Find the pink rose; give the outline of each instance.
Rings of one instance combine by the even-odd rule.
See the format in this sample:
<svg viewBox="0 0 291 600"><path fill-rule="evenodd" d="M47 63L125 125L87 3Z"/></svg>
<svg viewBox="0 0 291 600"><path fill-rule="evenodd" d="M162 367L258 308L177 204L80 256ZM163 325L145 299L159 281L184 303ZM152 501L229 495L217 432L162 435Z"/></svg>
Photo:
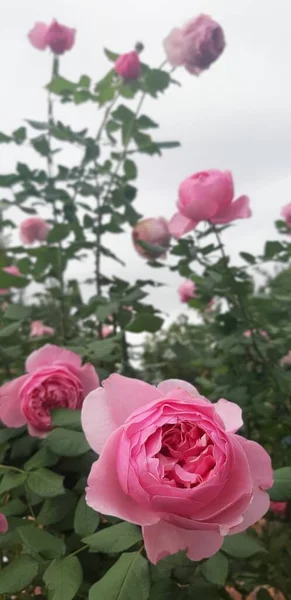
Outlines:
<svg viewBox="0 0 291 600"><path fill-rule="evenodd" d="M102 338L105 339L109 336L114 332L114 330L113 326L107 325L103 325L102 328Z"/></svg>
<svg viewBox="0 0 291 600"><path fill-rule="evenodd" d="M214 224L224 224L240 218L247 218L251 216L251 211L249 207L249 198L243 195L234 201L234 188L232 174L228 171L211 170L199 172L189 177L182 182L179 188L179 199L177 205L179 212L174 215L169 223L170 234L177 238L194 229L200 221L207 220Z"/></svg>
<svg viewBox="0 0 291 600"><path fill-rule="evenodd" d="M285 517L287 513L288 502L277 502L271 501L270 504L270 510L276 515L281 517Z"/></svg>
<svg viewBox="0 0 291 600"><path fill-rule="evenodd" d="M43 438L51 428L51 410L55 408L61 408L80 409L87 394L99 385L99 379L93 366L89 364L82 365L80 356L72 352L53 345L48 344L30 354L26 361L27 374L17 378L5 384L0 387L0 420L8 427L20 427L27 424L30 435Z"/></svg>
<svg viewBox="0 0 291 600"><path fill-rule="evenodd" d="M47 25L41 22L37 22L32 30L29 32L28 37L32 45L39 50L43 50L49 47L55 54L60 55L72 48L75 42L76 29L72 29L60 24L54 19L51 24Z"/></svg>
<svg viewBox="0 0 291 600"><path fill-rule="evenodd" d="M291 365L291 350L281 359L280 363L282 366L285 365Z"/></svg>
<svg viewBox="0 0 291 600"><path fill-rule="evenodd" d="M3 267L3 271L15 276L21 276L21 274L17 266L13 265L5 267ZM0 289L0 295L4 295L9 293L9 289Z"/></svg>
<svg viewBox="0 0 291 600"><path fill-rule="evenodd" d="M170 244L170 235L167 222L164 218L149 218L140 221L135 225L132 231L132 237L135 249L140 255L148 259L159 258L163 258ZM145 242L153 247L145 250L139 243L139 241Z"/></svg>
<svg viewBox="0 0 291 600"><path fill-rule="evenodd" d="M281 208L281 216L285 219L286 223L290 228L291 226L291 203L288 203L288 204Z"/></svg>
<svg viewBox="0 0 291 600"><path fill-rule="evenodd" d="M139 56L135 50L131 52L120 55L116 61L114 66L115 72L123 78L127 80L136 80L140 75L141 68Z"/></svg>
<svg viewBox="0 0 291 600"><path fill-rule="evenodd" d="M180 298L181 302L186 303L190 300L196 296L196 286L194 282L188 279L187 279L178 287L178 291Z"/></svg>
<svg viewBox="0 0 291 600"><path fill-rule="evenodd" d="M30 333L30 337L39 337L47 335L54 335L55 331L54 328L44 325L43 321L37 320L31 322Z"/></svg>
<svg viewBox="0 0 291 600"><path fill-rule="evenodd" d="M169 380L162 383L157 388L144 382L114 374L103 382L103 386L90 393L84 402L82 410L82 425L89 444L100 457L93 465L89 474L86 498L87 504L95 510L108 515L113 515L142 526L145 545L149 560L155 563L167 555L185 550L189 558L196 561L212 556L221 546L225 535L241 532L258 520L269 508L269 497L265 490L272 486L273 478L270 457L258 443L250 441L234 433L242 426L241 410L237 405L222 399L213 405L190 384L179 380Z"/></svg>
<svg viewBox="0 0 291 600"><path fill-rule="evenodd" d="M243 333L244 337L249 338L253 335L251 334L258 334L262 337L263 337L267 340L269 340L269 336L267 332L266 331L261 329L259 330L254 329L252 330L247 330Z"/></svg>
<svg viewBox="0 0 291 600"><path fill-rule="evenodd" d="M222 27L210 17L202 14L190 21L180 29L175 27L164 41L164 46L168 61L173 67L184 66L191 74L198 75L219 58L225 47L225 42L224 33Z"/></svg>
<svg viewBox="0 0 291 600"><path fill-rule="evenodd" d="M32 245L36 240L41 242L45 241L48 235L50 228L49 224L40 217L31 217L26 219L21 223L20 228L20 238L23 243L27 245Z"/></svg>
<svg viewBox="0 0 291 600"><path fill-rule="evenodd" d="M0 514L0 533L3 534L7 532L8 528L8 523L6 517L1 512Z"/></svg>

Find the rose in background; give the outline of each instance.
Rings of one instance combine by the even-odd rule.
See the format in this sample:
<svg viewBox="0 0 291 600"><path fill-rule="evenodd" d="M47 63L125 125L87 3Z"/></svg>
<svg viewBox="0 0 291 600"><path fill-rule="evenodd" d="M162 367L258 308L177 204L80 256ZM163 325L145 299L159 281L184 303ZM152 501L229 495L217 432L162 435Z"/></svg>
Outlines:
<svg viewBox="0 0 291 600"><path fill-rule="evenodd" d="M286 223L290 228L291 226L291 203L287 203L281 210L281 216L285 219Z"/></svg>
<svg viewBox="0 0 291 600"><path fill-rule="evenodd" d="M280 363L282 366L287 365L291 365L291 350L289 350L289 352L284 356L282 358L280 362Z"/></svg>
<svg viewBox="0 0 291 600"><path fill-rule="evenodd" d="M111 375L101 387L89 394L84 403L82 411L82 425L89 444L101 457L92 467L88 481L86 501L95 510L141 525L148 558L154 563L167 555L185 550L189 558L195 561L212 556L220 549L225 535L242 532L266 513L270 503L266 490L272 486L273 478L270 457L258 443L250 441L234 433L242 426L241 410L237 405L222 399L213 405L187 382L176 380L165 381L156 388L142 381L131 379L118 375Z"/></svg>
<svg viewBox="0 0 291 600"><path fill-rule="evenodd" d="M182 303L186 303L190 300L196 296L196 287L195 283L191 280L187 279L178 287L178 292L180 299Z"/></svg>
<svg viewBox="0 0 291 600"><path fill-rule="evenodd" d="M259 335L267 340L269 340L269 336L267 332L266 331L261 329L259 330L254 329L252 330L247 330L243 333L244 337L249 338L251 338L253 334L255 334Z"/></svg>
<svg viewBox="0 0 291 600"><path fill-rule="evenodd" d="M20 228L20 238L23 243L27 245L31 245L37 241L42 242L46 240L50 229L50 225L40 217L31 217L26 219L21 223Z"/></svg>
<svg viewBox="0 0 291 600"><path fill-rule="evenodd" d="M7 532L8 528L8 523L6 517L0 511L0 534L3 534Z"/></svg>
<svg viewBox="0 0 291 600"><path fill-rule="evenodd" d="M141 69L140 61L138 53L135 51L131 51L133 52L126 53L119 56L115 63L114 69L116 73L126 80L133 80L137 79L140 75Z"/></svg>
<svg viewBox="0 0 291 600"><path fill-rule="evenodd" d="M38 320L36 320L31 322L30 331L30 336L31 338L35 337L39 337L47 335L50 336L55 334L55 332L54 328L45 325L42 321Z"/></svg>
<svg viewBox="0 0 291 600"><path fill-rule="evenodd" d="M186 179L180 184L179 191L179 199L177 204L178 212L172 218L169 223L170 234L177 238L194 229L202 221L209 221L214 224L225 224L237 219L248 218L252 215L249 206L249 198L243 195L234 201L234 187L232 175L229 171L211 170L196 173Z"/></svg>
<svg viewBox="0 0 291 600"><path fill-rule="evenodd" d="M75 42L76 30L60 24L54 19L49 26L42 22L37 22L31 31L29 32L28 37L32 45L39 50L44 50L49 47L53 53L57 55L60 55L72 48Z"/></svg>
<svg viewBox="0 0 291 600"><path fill-rule="evenodd" d="M201 14L188 22L181 29L177 28L173 29L164 41L164 46L168 61L173 67L184 66L191 74L198 75L203 71L209 68L212 63L217 60L222 53L225 47L225 39L222 27L209 16Z"/></svg>
<svg viewBox="0 0 291 600"><path fill-rule="evenodd" d="M80 409L87 394L99 385L99 379L93 366L89 364L81 365L81 359L76 353L48 344L30 354L26 361L26 374L2 385L0 389L0 421L7 426L16 428L27 424L30 435L43 438L51 428L51 410L57 408Z"/></svg>
<svg viewBox="0 0 291 600"><path fill-rule="evenodd" d="M133 228L132 235L133 243L136 251L145 258L151 259L164 257L169 247L171 238L167 222L165 219L160 217L161 218L150 218L139 221ZM143 242L149 246L144 248L139 242Z"/></svg>
<svg viewBox="0 0 291 600"><path fill-rule="evenodd" d="M9 273L14 276L21 276L21 273L18 267L14 265L9 266L5 267L3 269L4 272ZM9 289L0 289L0 295L5 295L9 293Z"/></svg>
<svg viewBox="0 0 291 600"><path fill-rule="evenodd" d="M270 509L273 514L277 516L282 517L284 518L287 514L288 504L287 502L277 502L271 501L270 504Z"/></svg>

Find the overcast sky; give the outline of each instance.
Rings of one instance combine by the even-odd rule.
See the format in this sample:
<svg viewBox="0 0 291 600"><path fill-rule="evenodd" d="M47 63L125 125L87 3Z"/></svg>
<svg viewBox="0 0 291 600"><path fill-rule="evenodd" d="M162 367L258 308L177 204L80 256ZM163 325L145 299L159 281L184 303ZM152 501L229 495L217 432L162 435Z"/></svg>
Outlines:
<svg viewBox="0 0 291 600"><path fill-rule="evenodd" d="M159 101L147 100L143 110L161 125L156 135L161 140L180 140L181 149L165 151L162 158L141 157L138 161L139 169L137 210L146 216L171 216L174 212L178 186L182 179L201 169L216 168L232 170L238 195L244 193L250 195L253 212L253 219L237 222L225 235L228 250L234 258L240 250L260 251L266 238L276 238L273 221L279 217L281 206L291 201L291 96L290 73L291 63L290 0L183 0L179 2L172 0L110 0L1 0L0 5L1 99L0 130L7 132L19 126L24 118L46 120L46 94L42 88L50 79L51 53L37 51L29 44L26 35L36 21L50 22L54 16L62 23L77 29L76 46L62 58L61 74L76 81L83 72L98 80L109 67L101 49L105 46L118 52L130 51L138 40L146 44L142 59L155 67L164 59L162 40L172 28L203 12L209 14L223 25L228 46L220 60L198 78L180 69L174 74L182 84L182 89L174 86ZM126 271L118 267L118 276L131 278L152 276L167 283L168 287L153 293L155 302L173 316L181 309L175 289L180 282L178 275L164 270L151 271L132 249L129 234L113 239L122 257L127 263ZM57 112L64 122L71 120L75 126L89 126L95 128L96 113L93 107L66 109L67 105ZM1 172L11 168L15 156L2 145L0 152ZM117 272L115 263L106 263L107 272ZM88 277L92 267L87 263Z"/></svg>

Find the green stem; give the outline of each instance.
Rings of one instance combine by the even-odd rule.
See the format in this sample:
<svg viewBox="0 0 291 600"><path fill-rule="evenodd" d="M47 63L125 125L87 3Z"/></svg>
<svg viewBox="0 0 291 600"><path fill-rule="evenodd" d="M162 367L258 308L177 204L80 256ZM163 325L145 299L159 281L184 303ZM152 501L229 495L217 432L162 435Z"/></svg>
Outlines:
<svg viewBox="0 0 291 600"><path fill-rule="evenodd" d="M84 551L89 548L89 544L87 544L85 545L68 555L68 557L72 557Z"/></svg>
<svg viewBox="0 0 291 600"><path fill-rule="evenodd" d="M4 465L0 464L0 470L11 471L12 471L23 474L23 473L27 474L26 473L25 471L13 466Z"/></svg>

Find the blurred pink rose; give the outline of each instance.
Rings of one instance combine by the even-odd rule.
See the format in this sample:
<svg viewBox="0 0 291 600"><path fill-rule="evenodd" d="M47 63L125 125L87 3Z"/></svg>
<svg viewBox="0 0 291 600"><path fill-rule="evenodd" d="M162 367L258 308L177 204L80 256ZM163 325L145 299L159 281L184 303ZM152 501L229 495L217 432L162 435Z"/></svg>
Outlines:
<svg viewBox="0 0 291 600"><path fill-rule="evenodd" d="M161 218L150 218L139 221L134 227L132 231L132 237L135 249L142 256L149 259L158 258L163 258L170 244L170 235L167 222L165 219L160 217ZM139 241L145 242L153 247L145 250L139 243Z"/></svg>
<svg viewBox="0 0 291 600"><path fill-rule="evenodd" d="M42 590L40 586L36 586L34 589L34 595L37 596L42 594Z"/></svg>
<svg viewBox="0 0 291 600"><path fill-rule="evenodd" d="M39 337L47 335L54 335L55 331L54 328L44 325L43 321L37 320L31 322L30 333L30 337Z"/></svg>
<svg viewBox="0 0 291 600"><path fill-rule="evenodd" d="M281 359L280 364L283 365L291 365L291 350Z"/></svg>
<svg viewBox="0 0 291 600"><path fill-rule="evenodd" d="M178 288L178 293L180 297L181 302L186 303L190 300L196 296L196 286L194 282L188 279L187 278Z"/></svg>
<svg viewBox="0 0 291 600"><path fill-rule="evenodd" d="M179 199L177 205L179 212L174 215L169 223L170 234L177 238L194 229L200 221L207 220L214 224L224 224L240 218L247 218L251 216L251 211L249 207L249 198L243 195L234 201L234 190L232 174L228 171L211 170L196 173L186 179L180 184L179 191Z"/></svg>
<svg viewBox="0 0 291 600"><path fill-rule="evenodd" d="M135 51L131 51L133 52L126 53L119 56L115 63L114 69L116 73L125 79L129 80L133 80L138 79L141 69L140 61L138 53Z"/></svg>
<svg viewBox="0 0 291 600"><path fill-rule="evenodd" d="M288 204L281 208L281 215L285 220L288 226L291 227L291 203L288 203Z"/></svg>
<svg viewBox="0 0 291 600"><path fill-rule="evenodd" d="M149 560L154 563L166 556L184 549L191 560L198 561L216 553L221 546L225 535L241 532L254 523L268 510L270 502L268 494L264 491L272 486L273 478L270 457L258 443L250 441L234 433L242 426L241 410L237 405L222 399L213 404L205 398L189 383L178 380L169 380L162 383L157 388L144 382L114 374L103 382L103 386L90 393L84 402L82 410L82 425L89 444L101 456L93 465L89 476L86 497L87 504L95 510L142 526L145 545Z"/></svg>
<svg viewBox="0 0 291 600"><path fill-rule="evenodd" d="M60 55L72 48L75 42L76 29L72 29L60 24L54 19L51 24L47 25L41 22L37 22L32 30L29 32L28 37L32 45L39 50L43 50L49 47L55 54Z"/></svg>
<svg viewBox="0 0 291 600"><path fill-rule="evenodd" d="M27 374L17 378L5 384L0 387L0 419L7 427L20 427L27 424L30 435L43 438L51 428L51 410L55 408L61 408L80 409L86 395L99 385L99 379L93 366L89 364L82 365L81 358L75 353L54 345L47 344L29 355L26 361Z"/></svg>
<svg viewBox="0 0 291 600"><path fill-rule="evenodd" d="M269 340L269 336L268 333L264 330L260 329L258 330L255 329L251 330L247 330L243 333L244 337L249 338L251 337L253 333L256 333L263 337L267 340Z"/></svg>
<svg viewBox="0 0 291 600"><path fill-rule="evenodd" d="M215 300L213 297L208 303L206 307L205 312L209 313L210 312L215 308Z"/></svg>
<svg viewBox="0 0 291 600"><path fill-rule="evenodd" d="M107 325L103 325L102 328L102 338L104 339L111 335L114 331L114 330L113 326Z"/></svg>
<svg viewBox="0 0 291 600"><path fill-rule="evenodd" d="M8 528L8 523L6 517L1 512L0 514L0 533L3 534L7 532Z"/></svg>
<svg viewBox="0 0 291 600"><path fill-rule="evenodd" d="M3 271L15 276L21 276L21 273L16 265L11 265L11 266L3 267ZM0 295L4 295L9 293L9 289L0 289Z"/></svg>
<svg viewBox="0 0 291 600"><path fill-rule="evenodd" d="M191 74L198 75L203 71L209 68L211 64L219 58L225 47L225 42L224 33L222 27L210 17L202 14L190 21L181 28L174 28L164 41L164 46L168 61L173 67L184 66Z"/></svg>
<svg viewBox="0 0 291 600"><path fill-rule="evenodd" d="M20 228L20 238L23 243L27 245L32 245L36 240L41 242L45 241L48 235L50 228L49 224L40 217L31 217L26 219L21 223Z"/></svg>
<svg viewBox="0 0 291 600"><path fill-rule="evenodd" d="M271 501L270 504L270 510L276 515L281 517L285 517L287 513L287 509L288 503L286 502L277 502Z"/></svg>

